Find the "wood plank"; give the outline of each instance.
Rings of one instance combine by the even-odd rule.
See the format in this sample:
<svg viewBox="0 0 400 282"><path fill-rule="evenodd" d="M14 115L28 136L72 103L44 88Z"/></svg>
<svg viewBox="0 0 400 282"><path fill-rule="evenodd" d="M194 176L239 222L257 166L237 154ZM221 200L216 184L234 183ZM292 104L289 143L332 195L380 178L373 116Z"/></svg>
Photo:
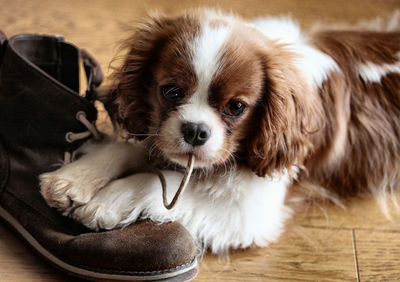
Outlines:
<svg viewBox="0 0 400 282"><path fill-rule="evenodd" d="M310 207L302 212L296 213L294 224L306 226L333 228L350 229L354 228L368 230L400 230L400 214L393 204L388 205L391 213L391 219L387 218L378 204L375 198L371 196L364 196L366 197L354 199L345 204L345 209L342 208L336 205L315 205Z"/></svg>
<svg viewBox="0 0 400 282"><path fill-rule="evenodd" d="M325 281L354 281L356 277L353 254L351 232L347 230L332 230L316 228L304 228L300 230L288 232L277 242L266 248L251 249L232 253L229 262L220 259L216 256L206 255L204 260L200 265L200 273L196 281L315 281L323 279Z"/></svg>
<svg viewBox="0 0 400 282"><path fill-rule="evenodd" d="M358 257L358 262L360 273L360 281L399 281L400 273L400 232L368 231L356 230L355 234Z"/></svg>

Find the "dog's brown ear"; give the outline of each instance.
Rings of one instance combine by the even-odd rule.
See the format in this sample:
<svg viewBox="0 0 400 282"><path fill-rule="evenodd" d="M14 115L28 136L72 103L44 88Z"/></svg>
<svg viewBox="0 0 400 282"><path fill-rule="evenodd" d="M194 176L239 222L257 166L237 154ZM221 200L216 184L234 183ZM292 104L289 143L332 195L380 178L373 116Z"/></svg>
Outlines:
<svg viewBox="0 0 400 282"><path fill-rule="evenodd" d="M250 168L259 176L270 175L275 172L282 172L285 168L290 170L293 165L301 167L304 159L311 147L310 132L317 130L318 126L315 122L319 120L318 104L298 69L294 66L295 54L278 45L263 52L261 58L265 74L263 92L262 97L249 123L251 130L248 137L243 144L246 149L244 153L244 158Z"/></svg>
<svg viewBox="0 0 400 282"><path fill-rule="evenodd" d="M149 130L150 118L152 110L150 100L150 88L153 81L152 69L157 61L160 52L164 42L168 35L168 26L171 20L165 16L159 15L153 15L145 22L139 24L136 28L132 36L123 42L120 48L126 52L121 66L117 67L112 74L113 86L109 91L111 99L110 109L115 112L114 119L131 134L129 135L140 139L144 139Z"/></svg>

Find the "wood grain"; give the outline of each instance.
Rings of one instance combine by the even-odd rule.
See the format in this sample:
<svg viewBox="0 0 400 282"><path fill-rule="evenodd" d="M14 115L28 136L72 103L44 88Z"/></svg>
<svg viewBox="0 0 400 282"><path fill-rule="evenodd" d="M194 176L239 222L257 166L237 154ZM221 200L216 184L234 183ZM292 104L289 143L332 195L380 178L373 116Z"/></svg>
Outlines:
<svg viewBox="0 0 400 282"><path fill-rule="evenodd" d="M332 230L315 228L304 228L293 233L288 231L277 243L273 244L267 248L252 249L244 251L238 251L231 254L230 262L222 261L217 257L208 255L201 265L201 271L198 277L198 281L310 281L316 281L323 278L326 281L350 281L355 279L354 262L353 257L351 233L346 230L341 230L332 232Z"/></svg>
<svg viewBox="0 0 400 282"><path fill-rule="evenodd" d="M361 198L352 200L346 203L344 208L334 205L316 205L309 208L306 212L296 215L296 223L305 226L335 228L347 229L348 230L356 228L362 230L384 230L388 231L395 230L400 230L400 215L393 204L388 200L391 212L391 219L387 218L380 207L375 198L368 196Z"/></svg>
<svg viewBox="0 0 400 282"><path fill-rule="evenodd" d="M289 229L281 239L267 248L238 251L231 254L229 263L211 255L206 255L200 265L199 281L356 281L351 230L355 229L355 237L361 281L400 281L399 240L400 224L399 217L395 217L393 222L387 220L382 214L372 198L350 201L346 210L334 206L312 207L305 213L297 214ZM292 14L302 26L308 27L316 22L353 24L359 20L388 15L400 7L400 0L308 0L304 1L290 0L269 1L259 0L240 1L236 0L202 0L198 1L184 0L172 0L168 1L156 0L103 0L89 1L71 0L67 1L55 0L0 0L0 28L9 36L22 33L36 33L63 34L67 40L82 48L86 49L98 59L106 75L110 73L109 63L116 54L118 41L127 37L134 23L150 10L158 9L168 13L174 13L184 9L203 6L217 7L233 11L247 18L270 15L283 15ZM0 281L76 281L45 263L28 248L4 223L0 220ZM106 116L101 113L99 122L103 129L109 129Z"/></svg>
<svg viewBox="0 0 400 282"><path fill-rule="evenodd" d="M396 232L372 231L357 230L355 233L358 255L358 260L360 271L360 281L400 281L400 230Z"/></svg>

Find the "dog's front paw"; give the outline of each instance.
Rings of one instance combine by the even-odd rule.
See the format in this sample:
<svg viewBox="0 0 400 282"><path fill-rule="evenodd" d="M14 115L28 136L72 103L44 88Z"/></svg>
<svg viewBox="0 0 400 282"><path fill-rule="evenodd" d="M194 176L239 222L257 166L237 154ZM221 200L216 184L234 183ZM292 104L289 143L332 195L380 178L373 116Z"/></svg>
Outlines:
<svg viewBox="0 0 400 282"><path fill-rule="evenodd" d="M47 173L40 176L40 184L41 188L40 192L49 206L59 209L66 209L72 205L72 200L70 196L67 192L73 185L69 180L60 178L53 173Z"/></svg>
<svg viewBox="0 0 400 282"><path fill-rule="evenodd" d="M101 183L91 183L86 181L80 177L61 168L56 171L40 175L40 179L41 193L49 206L56 208L61 211L66 215L69 215L69 211L73 208L83 205L89 202L97 191L99 186L104 185Z"/></svg>
<svg viewBox="0 0 400 282"><path fill-rule="evenodd" d="M158 199L161 204L161 196L159 187L153 187L149 184L154 182L158 184L155 179L151 179L151 174L134 174L128 177L112 181L104 187L86 204L71 210L70 216L77 221L91 229L97 230L104 229L111 229L128 225L142 216L144 211L149 211L150 206L153 206Z"/></svg>

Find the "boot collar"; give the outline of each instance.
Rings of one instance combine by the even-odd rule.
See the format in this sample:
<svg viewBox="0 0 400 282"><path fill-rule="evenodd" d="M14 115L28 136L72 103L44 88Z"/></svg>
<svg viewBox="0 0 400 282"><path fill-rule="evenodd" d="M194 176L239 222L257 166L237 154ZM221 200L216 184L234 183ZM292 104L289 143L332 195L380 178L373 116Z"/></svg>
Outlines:
<svg viewBox="0 0 400 282"><path fill-rule="evenodd" d="M96 97L95 90L103 82L103 75L99 62L85 50L78 48L72 44L65 42L64 37L60 35L21 34L12 37L8 40L5 34L0 29L0 67L7 48L12 50L11 51L17 54L28 64L50 78L56 80L74 92L79 94L79 79L80 61L82 60L87 80L87 88L85 97L89 102L93 103ZM48 75L48 71L44 71L36 65L37 61L47 57L51 62L58 61L57 67L54 71L52 75ZM76 74L71 77L71 73Z"/></svg>

